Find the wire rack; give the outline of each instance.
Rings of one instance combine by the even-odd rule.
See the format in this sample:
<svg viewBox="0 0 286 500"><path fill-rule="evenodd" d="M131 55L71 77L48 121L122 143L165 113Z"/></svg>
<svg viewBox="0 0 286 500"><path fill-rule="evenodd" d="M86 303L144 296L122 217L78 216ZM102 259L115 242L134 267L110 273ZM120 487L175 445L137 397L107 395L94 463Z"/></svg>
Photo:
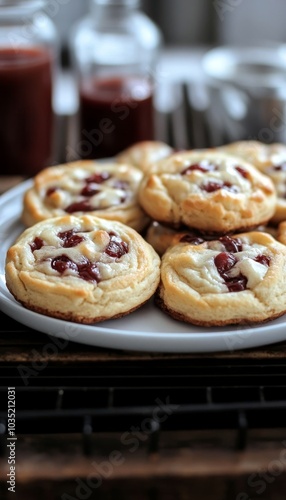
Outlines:
<svg viewBox="0 0 286 500"><path fill-rule="evenodd" d="M230 363L226 360L193 359L186 361L165 360L150 362L143 361L113 362L98 366L93 364L82 366L75 362L64 366L51 365L45 368L44 372L35 379L32 386L24 387L15 366L1 366L0 371L0 427L2 434L6 434L7 418L7 380L16 387L17 423L17 434L82 433L85 453L92 453L90 438L93 432L122 432L143 419L148 419L150 427L149 447L153 450L159 448L160 432L179 430L233 429L237 434L235 446L239 449L246 448L249 429L266 428L284 428L286 420L286 360L258 362L244 360L234 360ZM154 416L158 411L169 417L159 422Z"/></svg>

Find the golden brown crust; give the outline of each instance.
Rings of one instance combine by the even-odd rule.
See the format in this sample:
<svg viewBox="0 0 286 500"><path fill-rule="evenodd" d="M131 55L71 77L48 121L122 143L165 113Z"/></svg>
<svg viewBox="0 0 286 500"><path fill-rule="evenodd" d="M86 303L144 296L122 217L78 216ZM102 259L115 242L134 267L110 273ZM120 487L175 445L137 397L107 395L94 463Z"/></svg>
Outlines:
<svg viewBox="0 0 286 500"><path fill-rule="evenodd" d="M39 314L70 322L73 322L81 324L87 324L85 325L100 323L112 319L119 319L125 316L134 312L145 304L148 300L125 312L116 314L111 317L107 316L95 317L91 317L81 316L80 314L76 314L72 312L70 314L64 313L60 310L54 311L52 312L46 308L43 308L35 306L29 302L29 305L25 302L18 300L19 303L30 310Z"/></svg>
<svg viewBox="0 0 286 500"><path fill-rule="evenodd" d="M269 176L275 187L277 195L276 209L274 214L271 219L271 223L277 225L281 222L286 219L286 145L281 143L264 144L258 141L238 141L221 146L217 150L243 159L249 162L265 175Z"/></svg>
<svg viewBox="0 0 286 500"><path fill-rule="evenodd" d="M130 226L140 232L148 225L149 219L139 205L138 198L138 189L143 176L141 171L130 165L119 165L115 162L102 164L95 161L82 160L76 162L50 167L43 170L33 178L33 186L24 194L22 220L26 227L31 226L36 223L53 217L64 216L71 205L77 203L87 203L91 207L87 210L78 208L72 214L79 215L86 213L109 220L116 220ZM90 183L86 181L96 174L110 176L106 180ZM94 188L94 195L82 194L86 186Z"/></svg>
<svg viewBox="0 0 286 500"><path fill-rule="evenodd" d="M232 236L234 240L240 240L243 245L242 249L235 253L229 252L223 244L213 241L196 246L181 243L169 249L162 257L161 272L161 280L156 296L156 304L174 318L186 322L202 326L221 326L235 324L250 324L268 321L284 314L286 310L286 247L274 239L271 235L260 232L251 232ZM224 253L232 253L231 258L235 258L235 264L229 269L228 280L232 277L235 284L242 284L238 291L230 287L230 281L225 281L225 274L219 272L214 259Z"/></svg>
<svg viewBox="0 0 286 500"><path fill-rule="evenodd" d="M286 245L286 221L282 221L284 222L279 223L277 227L277 240L281 243L285 245Z"/></svg>
<svg viewBox="0 0 286 500"><path fill-rule="evenodd" d="M279 143L265 144L259 141L253 140L246 140L242 141L237 141L215 148L219 151L241 158L250 163L264 173L266 169L267 169L273 165L278 165L282 162L286 161L286 145Z"/></svg>
<svg viewBox="0 0 286 500"><path fill-rule="evenodd" d="M268 222L274 213L277 199L273 183L270 178L262 174L253 166L241 159L238 165L237 158L214 151L197 151L193 150L172 155L168 159L158 162L151 174L144 177L141 183L139 191L139 202L148 215L154 220L177 228L183 224L190 228L195 228L202 232L214 234L246 230ZM186 172L187 168L197 164L206 166L206 170L195 169ZM222 187L208 191L210 183L215 183Z"/></svg>
<svg viewBox="0 0 286 500"><path fill-rule="evenodd" d="M24 231L8 251L6 260L5 271L7 287L16 300L29 309L56 318L88 324L123 316L140 307L153 295L158 285L160 274L160 258L151 246L133 229L119 222L105 220L89 215L78 217L68 215L42 221Z"/></svg>
<svg viewBox="0 0 286 500"><path fill-rule="evenodd" d="M134 144L117 155L116 160L120 163L126 164L130 164L142 170L144 174L149 173L154 163L167 157L171 155L174 151L172 147L165 143L161 141L142 141Z"/></svg>
<svg viewBox="0 0 286 500"><path fill-rule="evenodd" d="M285 311L281 311L281 312L269 317L265 318L262 320L253 317L249 319L239 318L234 318L231 323L223 321L217 320L214 324L214 321L197 320L193 318L190 320L184 315L173 310L168 308L160 297L158 293L156 293L154 302L164 313L168 315L174 319L185 323L189 323L197 326L206 327L223 327L229 325L236 325L238 324L244 326L253 326L254 323L266 323L274 320L280 317L285 314Z"/></svg>

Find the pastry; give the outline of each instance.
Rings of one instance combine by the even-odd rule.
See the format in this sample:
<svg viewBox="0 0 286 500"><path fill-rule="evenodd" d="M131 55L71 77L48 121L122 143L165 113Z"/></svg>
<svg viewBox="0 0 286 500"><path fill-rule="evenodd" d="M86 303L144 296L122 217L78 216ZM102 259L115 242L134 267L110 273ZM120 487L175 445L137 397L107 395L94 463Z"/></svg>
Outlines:
<svg viewBox="0 0 286 500"><path fill-rule="evenodd" d="M142 207L150 218L158 222L178 228L182 225L210 234L218 234L248 230L262 224L266 224L273 215L275 210L277 197L273 183L269 177L261 173L249 163L226 154L214 151L194 150L172 155L168 158L157 163L150 174L144 176L139 189L139 201Z"/></svg>
<svg viewBox="0 0 286 500"><path fill-rule="evenodd" d="M158 285L160 274L160 258L154 250L137 231L119 222L107 220L90 215L75 216L67 215L42 221L25 230L7 252L5 270L7 287L16 300L26 308L41 314L69 321L86 324L95 323L123 316L142 306L154 293Z"/></svg>
<svg viewBox="0 0 286 500"><path fill-rule="evenodd" d="M286 245L286 220L284 221L279 223L277 227L277 234L276 236L278 241Z"/></svg>
<svg viewBox="0 0 286 500"><path fill-rule="evenodd" d="M286 247L277 241L270 235L255 231L231 236L226 236L196 246L185 243L180 243L168 249L162 257L161 268L161 281L156 296L156 303L161 309L174 318L185 322L203 326L222 326L232 324L245 324L258 323L274 319L286 313Z"/></svg>
<svg viewBox="0 0 286 500"><path fill-rule="evenodd" d="M266 144L256 141L238 141L220 147L217 149L228 154L234 155L251 163L263 173L271 178L275 187L277 194L277 200L276 209L271 221L272 224L278 224L286 219L286 145L280 143Z"/></svg>
<svg viewBox="0 0 286 500"><path fill-rule="evenodd" d="M146 232L145 238L147 242L151 244L157 253L162 256L169 247L174 245L180 242L187 242L196 245L203 243L205 240L205 236L201 234L197 231L186 228L180 228L180 230L176 230L172 228L163 225L155 221L151 223Z"/></svg>
<svg viewBox="0 0 286 500"><path fill-rule="evenodd" d="M149 219L139 205L138 200L138 189L143 175L141 171L130 165L119 165L115 163L99 163L95 161L83 160L46 168L34 177L32 187L24 194L22 218L24 225L28 227L42 220L67 214L80 215L87 213L110 220L116 220L130 226L140 232L147 226Z"/></svg>
<svg viewBox="0 0 286 500"><path fill-rule="evenodd" d="M116 160L117 162L126 164L130 164L142 170L144 174L148 173L152 167L152 165L158 161L171 155L174 151L172 147L165 143L161 141L142 141L132 145L117 155Z"/></svg>
<svg viewBox="0 0 286 500"><path fill-rule="evenodd" d="M162 256L168 248L182 242L186 242L193 245L197 245L215 238L213 237L185 227L182 227L178 230L169 227L161 224L155 221L153 221L147 229L145 236L146 241L151 244L157 253ZM265 226L257 226L255 230L269 234L283 243L286 244L286 222L280 224L277 228L269 225Z"/></svg>

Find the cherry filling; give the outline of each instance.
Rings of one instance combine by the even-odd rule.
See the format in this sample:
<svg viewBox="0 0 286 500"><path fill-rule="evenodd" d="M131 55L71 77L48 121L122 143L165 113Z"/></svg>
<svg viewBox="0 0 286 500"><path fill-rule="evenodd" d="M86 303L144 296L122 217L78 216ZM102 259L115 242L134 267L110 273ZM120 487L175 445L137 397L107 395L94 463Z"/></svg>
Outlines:
<svg viewBox="0 0 286 500"><path fill-rule="evenodd" d="M237 253L238 252L242 251L243 248L241 240L237 238L231 238L231 237L226 235L218 239L224 245L227 252Z"/></svg>
<svg viewBox="0 0 286 500"><path fill-rule="evenodd" d="M96 173L89 177L85 179L85 185L82 189L81 191L81 195L85 196L90 197L99 193L100 189L98 188L98 184L101 184L111 178L111 175L107 172L103 172L99 174L97 173Z"/></svg>
<svg viewBox="0 0 286 500"><path fill-rule="evenodd" d="M82 263L76 263L66 255L63 254L51 260L51 267L61 274L70 269L77 273L80 278L86 281L100 282L101 278L99 269L98 268L98 263L86 260ZM119 258L128 252L129 248L127 243L114 233L109 233L110 241L104 252L113 258ZM82 241L84 238L77 235L71 230L57 234L61 240L62 239L66 248L77 245L78 238Z"/></svg>
<svg viewBox="0 0 286 500"><path fill-rule="evenodd" d="M181 172L181 175L186 175L191 172L197 170L198 170L204 173L217 170L218 168L216 165L212 164L201 164L197 163L199 164L194 164L187 167Z"/></svg>
<svg viewBox="0 0 286 500"><path fill-rule="evenodd" d="M180 238L180 242L185 242L189 243L193 245L199 245L203 243L204 243L204 241L203 239L199 237L194 234L186 234Z"/></svg>
<svg viewBox="0 0 286 500"><path fill-rule="evenodd" d="M57 235L63 242L62 246L65 248L69 248L74 247L81 243L84 239L83 237L78 235L79 234L75 234L74 230L70 230L68 231L62 232Z"/></svg>
<svg viewBox="0 0 286 500"><path fill-rule="evenodd" d="M211 181L207 183L202 185L201 188L203 190L209 193L214 192L221 189L225 189L234 193L238 193L239 192L238 187L228 182L221 182Z"/></svg>
<svg viewBox="0 0 286 500"><path fill-rule="evenodd" d="M229 279L228 282L226 279L226 284L228 288L229 292L235 292L244 291L246 288L247 282L247 278L243 275L240 273L239 275L234 278Z"/></svg>
<svg viewBox="0 0 286 500"><path fill-rule="evenodd" d="M86 212L91 211L100 210L100 208L93 207L90 203L88 198L89 198L100 193L101 189L98 185L103 183L112 177L108 172L103 172L100 174L95 174L85 179L85 184L81 190L80 195L85 197L85 199L71 203L70 205L65 208L66 213L82 212ZM120 189L124 190L128 187L129 183L124 181L116 180L112 187L115 189ZM127 197L125 194L120 197L119 203L124 203Z"/></svg>
<svg viewBox="0 0 286 500"><path fill-rule="evenodd" d="M239 166L236 166L235 169L239 172L242 177L247 178L248 178L248 174L249 175L247 171L243 168Z"/></svg>
<svg viewBox="0 0 286 500"><path fill-rule="evenodd" d="M95 210L90 204L88 200L82 200L82 201L71 203L67 208L66 206L65 210L67 213L82 212L92 211Z"/></svg>
<svg viewBox="0 0 286 500"><path fill-rule="evenodd" d="M230 292L237 292L245 290L247 285L247 277L241 273L234 277L228 275L228 272L233 268L237 261L236 257L231 253L221 252L214 258L214 262L216 266L218 272L223 279ZM267 256L262 254L253 259L253 260L265 266L269 267L271 259Z"/></svg>
<svg viewBox="0 0 286 500"><path fill-rule="evenodd" d="M93 263L88 260L83 263L78 264L72 261L67 255L62 255L51 260L51 267L55 270L61 274L70 269L76 272L80 278L86 281L93 281L98 283L100 280L100 273L96 263Z"/></svg>
<svg viewBox="0 0 286 500"><path fill-rule="evenodd" d="M46 192L46 196L50 196L59 189L56 187L51 187L49 188L48 188Z"/></svg>
<svg viewBox="0 0 286 500"><path fill-rule="evenodd" d="M246 289L247 281L246 277L240 273L238 276L232 277L227 274L232 268L236 264L237 260L234 255L230 254L231 253L222 252L215 257L214 261L218 272L223 279L230 292L237 292L242 291Z"/></svg>
<svg viewBox="0 0 286 500"><path fill-rule="evenodd" d="M267 256L263 254L259 255L258 255L254 260L259 263L268 267L269 267L271 259Z"/></svg>
<svg viewBox="0 0 286 500"><path fill-rule="evenodd" d="M71 269L75 271L78 269L76 263L73 262L70 258L65 255L62 255L51 260L51 267L55 270L61 274L63 274L66 270Z"/></svg>
<svg viewBox="0 0 286 500"><path fill-rule="evenodd" d="M41 238L37 237L36 237L33 242L33 243L30 244L31 251L33 252L40 249L44 246L44 242Z"/></svg>
<svg viewBox="0 0 286 500"><path fill-rule="evenodd" d="M96 173L92 175L85 179L86 184L92 183L96 184L100 184L111 178L111 174L108 172L103 172L101 173Z"/></svg>
<svg viewBox="0 0 286 500"><path fill-rule="evenodd" d="M87 281L94 281L98 283L101 279L99 270L96 263L92 263L89 261L85 262L87 263L81 264L77 264L79 277Z"/></svg>
<svg viewBox="0 0 286 500"><path fill-rule="evenodd" d="M225 278L225 273L226 273L236 264L237 260L231 253L221 252L214 258L214 261L217 269L220 275L224 278Z"/></svg>
<svg viewBox="0 0 286 500"><path fill-rule="evenodd" d="M80 194L83 196L90 197L99 193L100 191L97 184L91 183L83 187Z"/></svg>
<svg viewBox="0 0 286 500"><path fill-rule="evenodd" d="M110 256L115 258L119 258L125 254L128 253L129 249L128 244L115 234L113 233L109 233L110 237L110 241L106 249L105 248L105 253Z"/></svg>

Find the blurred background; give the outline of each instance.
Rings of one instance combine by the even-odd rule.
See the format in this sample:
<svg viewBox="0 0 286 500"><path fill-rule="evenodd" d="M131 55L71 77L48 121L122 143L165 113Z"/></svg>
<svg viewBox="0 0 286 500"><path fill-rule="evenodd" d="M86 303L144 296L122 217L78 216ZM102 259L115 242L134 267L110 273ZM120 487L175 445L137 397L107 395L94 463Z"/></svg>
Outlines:
<svg viewBox="0 0 286 500"><path fill-rule="evenodd" d="M265 40L281 42L286 42L285 18L286 12L286 2L282 0L251 0L251 2L244 0L158 0L141 0L142 10L152 18L161 29L167 46L197 46L203 45L207 46L221 44L250 44L254 45ZM66 46L69 29L72 23L87 13L89 4L88 0L72 0L62 4L55 19L61 38L63 47Z"/></svg>
<svg viewBox="0 0 286 500"><path fill-rule="evenodd" d="M285 0L196 0L141 0L141 10L148 18L146 30L131 27L131 39L135 41L137 32L148 44L150 40L146 34L149 19L160 29L163 41L155 76L156 85L154 98L155 138L165 142L178 149L213 147L239 140L257 140L267 143L279 142L286 143L286 32L285 28L286 4ZM94 130L96 122L93 114L91 122L82 124L81 117L85 112L91 113L92 104L97 105L95 96L80 95L81 89L78 76L73 73L73 58L76 52L72 39L73 28L83 19L92 20L91 0L46 0L44 12L57 29L60 52L60 70L57 75L53 103L58 125L55 135L55 146L53 155L49 157L48 164L63 162L85 156L86 138L81 136L82 132ZM103 39L106 27L102 27L100 16L95 15L87 33L84 28L81 32L80 55L82 75L87 76L87 58L92 68L98 70L101 58L112 58L114 67L124 66L118 59L120 48L119 38L114 42L119 30L117 18L112 21L111 36L106 50L98 42ZM121 58L130 52L135 64L143 66L143 57L131 41L121 52ZM127 135L118 113L114 113L109 119L119 118L122 138L128 136L134 143L132 132L136 126L131 126ZM135 119L133 123L145 124L145 130L149 128L145 113L144 120ZM7 33L7 23L2 15L2 32ZM5 92L1 89L3 101L1 113L6 105ZM30 26L24 26L22 33L29 35ZM103 151L101 157L114 156L114 150L107 154ZM10 4L4 0L0 0L1 9ZM30 16L29 21L38 19L38 29L40 25L40 17ZM107 4L106 0L99 0L93 4ZM13 5L20 5L24 0L17 0ZM87 109L83 112L81 96ZM14 138L15 125L10 130ZM10 173L12 169L6 168L4 174ZM127 143L120 139L123 149ZM108 134L104 134L105 139L110 142ZM96 37L92 33L99 27ZM110 109L105 112L105 119L109 114ZM29 132L29 138L37 134ZM2 45L7 41L4 34ZM94 28L95 18L99 24ZM11 105L15 109L14 98Z"/></svg>
<svg viewBox="0 0 286 500"><path fill-rule="evenodd" d="M216 146L229 142L242 139L257 139L264 142L286 142L285 119L285 92L286 58L285 53L286 33L284 20L286 15L286 0L253 0L249 3L245 0L155 0L142 0L141 8L159 27L163 35L164 42L161 60L161 73L165 77L161 80L156 102L157 122L157 138L166 142L179 149L194 147ZM220 47L247 50L251 47L263 47L271 50L266 61L260 59L259 68L255 66L256 60L251 61L254 79L250 87L240 80L240 71L235 71L229 77L227 82L208 73L203 63L203 57L211 48ZM79 19L88 13L89 1L71 0L62 4L53 18L57 26L61 42L63 67L68 68L70 63L69 42L70 27ZM77 107L76 94L70 81L70 93L66 92L68 82L65 78L56 96L56 106L61 114L73 114ZM230 65L229 56L227 60L214 61L214 68ZM278 69L278 81L273 81L272 74ZM275 132L269 124L277 120ZM276 59L278 66L271 66ZM76 140L70 135L70 143ZM266 78L261 80L261 71ZM237 55L244 57L244 52Z"/></svg>

